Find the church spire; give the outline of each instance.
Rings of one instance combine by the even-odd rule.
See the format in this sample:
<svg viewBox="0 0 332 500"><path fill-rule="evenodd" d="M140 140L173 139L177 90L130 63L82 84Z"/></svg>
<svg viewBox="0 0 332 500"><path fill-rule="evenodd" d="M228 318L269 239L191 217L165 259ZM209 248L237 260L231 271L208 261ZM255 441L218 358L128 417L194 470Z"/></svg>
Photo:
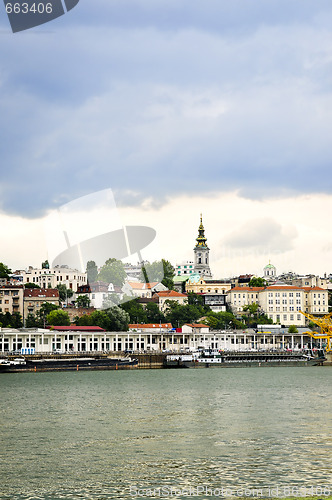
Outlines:
<svg viewBox="0 0 332 500"><path fill-rule="evenodd" d="M202 221L202 214L200 214L200 224L198 230L198 236L196 239L197 242L195 248L208 248L206 243L207 239L205 236L205 230Z"/></svg>

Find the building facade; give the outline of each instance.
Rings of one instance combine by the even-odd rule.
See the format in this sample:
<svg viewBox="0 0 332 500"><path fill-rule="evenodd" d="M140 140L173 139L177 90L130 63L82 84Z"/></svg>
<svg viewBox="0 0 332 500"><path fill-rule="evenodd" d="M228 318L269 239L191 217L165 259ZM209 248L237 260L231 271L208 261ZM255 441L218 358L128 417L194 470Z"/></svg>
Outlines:
<svg viewBox="0 0 332 500"><path fill-rule="evenodd" d="M22 315L23 313L23 286L17 285L2 285L0 288L0 313L4 314L7 312L11 314L16 312Z"/></svg>
<svg viewBox="0 0 332 500"><path fill-rule="evenodd" d="M303 332L292 334L283 329L274 329L259 331L250 330L242 331L229 330L211 331L204 325L186 325L181 329L176 330L165 325L154 324L156 325L130 325L134 328L127 332L108 332L99 327L53 327L53 329L22 329L0 328L0 354L4 356L10 353L24 349L33 349L37 353L68 352L88 353L105 352L121 353L125 351L142 352L182 352L195 351L199 349L217 349L227 351L240 351L281 350L291 349L296 350L322 346L322 339L314 340Z"/></svg>
<svg viewBox="0 0 332 500"><path fill-rule="evenodd" d="M235 315L241 315L243 312L243 307L255 303L258 305L262 313L266 314L273 322L288 326L292 325L301 326L306 324L305 316L300 311L306 312L312 314L324 315L328 313L328 291L318 287L298 287L281 283L276 283L265 287L234 287L228 294L229 302Z"/></svg>
<svg viewBox="0 0 332 500"><path fill-rule="evenodd" d="M187 276L194 273L194 261L187 261L189 260L176 264L175 269L175 275L178 276Z"/></svg>
<svg viewBox="0 0 332 500"><path fill-rule="evenodd" d="M54 289L48 288L44 289L34 288L26 288L24 291L24 318L26 319L29 314L37 315L36 314L44 303L52 304L58 307L60 306L59 291L58 289Z"/></svg>
<svg viewBox="0 0 332 500"><path fill-rule="evenodd" d="M66 266L56 266L56 267L47 269L47 268L40 269L31 267L27 270L20 270L15 274L23 276L23 283L34 283L40 286L40 288L55 288L60 284L64 284L67 288L76 292L79 286L87 284L87 274L74 269L71 269Z"/></svg>

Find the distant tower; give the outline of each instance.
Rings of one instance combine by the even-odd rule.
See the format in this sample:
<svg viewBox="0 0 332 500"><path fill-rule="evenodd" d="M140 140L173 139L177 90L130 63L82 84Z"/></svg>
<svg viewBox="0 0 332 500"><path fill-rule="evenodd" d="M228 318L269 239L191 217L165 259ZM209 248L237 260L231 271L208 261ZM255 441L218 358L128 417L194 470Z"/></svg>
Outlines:
<svg viewBox="0 0 332 500"><path fill-rule="evenodd" d="M201 214L199 227L198 232L198 236L196 240L197 241L196 245L194 249L194 272L206 278L212 278L211 271L209 265L209 249L206 242L207 240L204 233L204 227L202 221L202 214Z"/></svg>
<svg viewBox="0 0 332 500"><path fill-rule="evenodd" d="M264 279L268 281L276 278L276 267L270 263L270 260L268 264L264 267Z"/></svg>

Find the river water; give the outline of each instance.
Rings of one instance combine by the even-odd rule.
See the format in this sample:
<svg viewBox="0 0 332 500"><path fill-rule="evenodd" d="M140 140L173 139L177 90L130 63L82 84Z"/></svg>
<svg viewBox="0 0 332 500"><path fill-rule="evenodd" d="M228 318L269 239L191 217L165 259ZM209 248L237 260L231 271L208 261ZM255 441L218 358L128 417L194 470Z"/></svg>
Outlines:
<svg viewBox="0 0 332 500"><path fill-rule="evenodd" d="M1 499L15 500L32 499L70 499L189 498L232 497L283 496L291 492L298 496L316 492L321 498L332 491L332 367L259 367L255 368L216 368L196 370L155 370L0 374Z"/></svg>

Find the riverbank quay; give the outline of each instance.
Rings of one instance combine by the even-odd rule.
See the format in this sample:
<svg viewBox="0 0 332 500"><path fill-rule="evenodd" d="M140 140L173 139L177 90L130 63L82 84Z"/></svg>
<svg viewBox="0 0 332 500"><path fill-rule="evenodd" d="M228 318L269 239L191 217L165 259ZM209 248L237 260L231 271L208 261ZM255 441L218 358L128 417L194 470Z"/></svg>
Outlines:
<svg viewBox="0 0 332 500"><path fill-rule="evenodd" d="M332 366L331 360L323 361L318 358L310 359L300 353L283 351L277 352L267 352L241 351L221 352L216 357L202 354L199 361L191 354L167 353L157 352L143 353L135 352L129 353L121 351L112 353L98 352L50 353L20 355L14 354L0 355L0 373L17 372L59 371L72 370L108 370L141 369L187 368L210 368L215 367L226 368L239 367L243 368L248 367L309 366L313 365L320 366Z"/></svg>

